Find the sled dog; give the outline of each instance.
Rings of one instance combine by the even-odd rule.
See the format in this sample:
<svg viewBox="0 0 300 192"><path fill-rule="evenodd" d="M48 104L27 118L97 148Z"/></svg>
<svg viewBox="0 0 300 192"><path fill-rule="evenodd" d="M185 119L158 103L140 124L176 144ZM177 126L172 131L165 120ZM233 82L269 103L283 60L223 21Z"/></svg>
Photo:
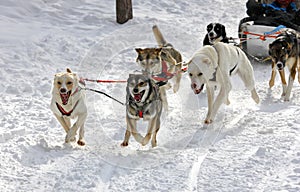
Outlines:
<svg viewBox="0 0 300 192"><path fill-rule="evenodd" d="M213 122L219 108L222 103L230 104L228 97L230 91L232 87L230 76L237 73L244 83L247 89L251 91L251 95L253 99L256 103L259 103L259 98L255 89L254 74L253 69L250 62L245 54L241 49L237 47L232 45L219 42L212 46L205 46L196 52L188 63L188 70L189 76L191 80L191 87L195 94L199 94L203 89L205 84L206 85L208 101L208 112L205 120L205 124L209 124ZM214 101L214 92L215 86L218 86L220 89L218 95Z"/></svg>
<svg viewBox="0 0 300 192"><path fill-rule="evenodd" d="M207 25L207 33L203 41L203 46L206 45L212 45L218 42L229 43L229 39L226 34L225 26L223 24L217 23L211 23Z"/></svg>
<svg viewBox="0 0 300 192"><path fill-rule="evenodd" d="M87 110L85 98L85 92L80 85L78 76L69 69L64 72L55 74L52 92L52 98L50 107L55 116L59 122L66 132L65 143L71 142L76 140L76 133L79 128L79 138L77 144L82 146L85 145L84 136L84 126L87 116ZM75 123L71 126L71 119L77 119Z"/></svg>
<svg viewBox="0 0 300 192"><path fill-rule="evenodd" d="M296 69L298 72L298 81L300 84L300 71L299 56L300 52L299 48L300 38L299 33L291 29L283 30L281 34L277 36L275 40L269 45L269 54L272 59L272 69L271 78L269 82L269 88L273 88L276 74L276 67L279 72L281 78L282 86L282 96L284 99L284 101L289 101L292 88L296 73ZM284 69L287 65L289 72L289 79L287 85L285 78L285 73Z"/></svg>
<svg viewBox="0 0 300 192"><path fill-rule="evenodd" d="M138 55L136 60L143 70L153 75L153 79L160 84L160 92L163 102L164 109L167 110L168 108L168 104L166 96L166 90L171 87L168 82L169 78L175 80L173 87L174 94L178 91L182 75L182 57L180 53L175 49L174 49L172 45L165 40L162 34L156 25L152 27L155 38L158 44L159 48L137 48L135 49Z"/></svg>
<svg viewBox="0 0 300 192"><path fill-rule="evenodd" d="M129 139L132 134L136 141L143 145L147 145L152 136L151 144L153 148L157 146L156 135L160 128L160 120L162 109L162 105L161 98L159 92L158 87L152 79L148 75L140 74L130 74L127 82L126 93L126 117L127 127L124 140L121 144L121 146L128 146ZM141 119L149 121L148 126L147 133L145 137L141 136L141 135L137 130L137 121Z"/></svg>

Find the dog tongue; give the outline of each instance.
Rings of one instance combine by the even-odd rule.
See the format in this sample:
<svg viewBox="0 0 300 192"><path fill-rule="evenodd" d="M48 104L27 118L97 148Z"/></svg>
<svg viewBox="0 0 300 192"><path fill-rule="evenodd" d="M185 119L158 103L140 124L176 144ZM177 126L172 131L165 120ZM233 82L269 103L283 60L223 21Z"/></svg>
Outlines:
<svg viewBox="0 0 300 192"><path fill-rule="evenodd" d="M141 99L141 94L134 94L134 99L138 102L140 102L142 98Z"/></svg>
<svg viewBox="0 0 300 192"><path fill-rule="evenodd" d="M68 102L69 94L60 94L63 106L64 104L65 106Z"/></svg>

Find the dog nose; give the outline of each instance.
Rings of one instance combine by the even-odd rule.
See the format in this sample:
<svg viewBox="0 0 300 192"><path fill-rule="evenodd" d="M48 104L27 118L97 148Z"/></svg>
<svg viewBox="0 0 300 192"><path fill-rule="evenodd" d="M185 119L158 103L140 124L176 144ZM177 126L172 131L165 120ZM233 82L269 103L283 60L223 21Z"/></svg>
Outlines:
<svg viewBox="0 0 300 192"><path fill-rule="evenodd" d="M139 89L138 91L138 88L134 88L133 91L134 93L138 93Z"/></svg>
<svg viewBox="0 0 300 192"><path fill-rule="evenodd" d="M192 83L191 85L192 89L195 89L197 87L196 83Z"/></svg>
<svg viewBox="0 0 300 192"><path fill-rule="evenodd" d="M67 89L65 88L61 88L60 91L62 93L66 93L67 91Z"/></svg>
<svg viewBox="0 0 300 192"><path fill-rule="evenodd" d="M277 64L276 64L278 69L280 69L284 68L284 66L282 62L277 62Z"/></svg>

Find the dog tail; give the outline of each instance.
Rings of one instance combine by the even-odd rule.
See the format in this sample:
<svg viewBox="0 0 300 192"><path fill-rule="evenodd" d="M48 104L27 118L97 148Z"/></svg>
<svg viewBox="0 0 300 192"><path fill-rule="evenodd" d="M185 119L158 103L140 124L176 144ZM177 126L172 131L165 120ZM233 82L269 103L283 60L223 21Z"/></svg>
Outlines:
<svg viewBox="0 0 300 192"><path fill-rule="evenodd" d="M169 47L167 46L173 47L170 43L166 43L168 42L166 41L158 27L159 26L154 25L152 28L155 38L160 48L161 47Z"/></svg>

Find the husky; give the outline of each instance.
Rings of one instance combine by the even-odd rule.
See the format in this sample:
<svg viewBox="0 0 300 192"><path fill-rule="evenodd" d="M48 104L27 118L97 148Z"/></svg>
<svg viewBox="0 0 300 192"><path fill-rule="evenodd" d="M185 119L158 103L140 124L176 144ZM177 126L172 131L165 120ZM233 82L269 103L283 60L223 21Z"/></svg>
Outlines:
<svg viewBox="0 0 300 192"><path fill-rule="evenodd" d="M157 146L156 135L160 128L160 119L162 111L162 103L158 88L158 87L155 83L151 78L144 74L130 74L127 82L126 93L126 117L127 127L124 140L121 144L121 146L128 146L128 142L131 134L134 136L135 140L144 146L147 145L152 136L151 144L153 148ZM145 137L141 136L141 135L137 130L137 121L141 119L149 121L147 133Z"/></svg>
<svg viewBox="0 0 300 192"><path fill-rule="evenodd" d="M155 24L152 29L156 40L158 44L159 48L137 48L135 49L138 55L136 61L140 66L143 70L153 75L153 79L160 85L161 85L160 89L160 93L163 101L164 110L168 110L168 104L166 96L166 90L171 87L167 80L172 79L176 80L173 86L173 92L176 93L179 89L181 79L183 71L182 70L182 57L180 53L169 43L165 39L159 29Z"/></svg>
<svg viewBox="0 0 300 192"><path fill-rule="evenodd" d="M225 26L223 24L219 23L211 23L207 25L207 33L203 41L203 46L208 45L212 45L218 42L229 43L229 39L226 34Z"/></svg>
<svg viewBox="0 0 300 192"><path fill-rule="evenodd" d="M220 42L219 42L212 46L208 45L203 47L195 53L191 59L188 63L188 70L189 76L191 80L191 87L195 94L199 94L203 89L205 84L206 85L208 101L208 112L204 123L208 124L212 123L221 104L224 103L229 105L230 103L229 98L228 100L229 93L232 87L230 76L237 73L244 83L247 89L251 91L251 95L253 99L256 103L259 103L259 98L256 91L255 87L254 74L253 69L250 62L244 52L238 47ZM220 88L219 93L214 101L214 90L216 86Z"/></svg>
<svg viewBox="0 0 300 192"><path fill-rule="evenodd" d="M300 52L299 47L299 33L291 29L284 29L281 34L277 36L273 42L269 44L269 54L272 60L272 69L271 78L269 82L269 88L273 88L276 74L276 67L279 72L281 78L282 86L282 96L284 99L284 101L289 101L292 88L296 73L296 69L298 72L298 81L300 84L300 71L299 56ZM285 73L284 69L286 65L289 71L289 79L287 85L285 78Z"/></svg>
<svg viewBox="0 0 300 192"><path fill-rule="evenodd" d="M78 145L83 146L85 145L84 136L84 126L87 116L87 108L85 98L85 92L82 88L82 86L79 82L79 78L78 78L77 74L73 73L68 67L66 72L59 73L55 74L54 79L52 93L52 98L50 108L61 125L64 129L66 133L65 142L67 143L71 141L72 142L76 140L76 133L79 128L79 138L77 142ZM77 119L75 123L71 126L71 119Z"/></svg>

